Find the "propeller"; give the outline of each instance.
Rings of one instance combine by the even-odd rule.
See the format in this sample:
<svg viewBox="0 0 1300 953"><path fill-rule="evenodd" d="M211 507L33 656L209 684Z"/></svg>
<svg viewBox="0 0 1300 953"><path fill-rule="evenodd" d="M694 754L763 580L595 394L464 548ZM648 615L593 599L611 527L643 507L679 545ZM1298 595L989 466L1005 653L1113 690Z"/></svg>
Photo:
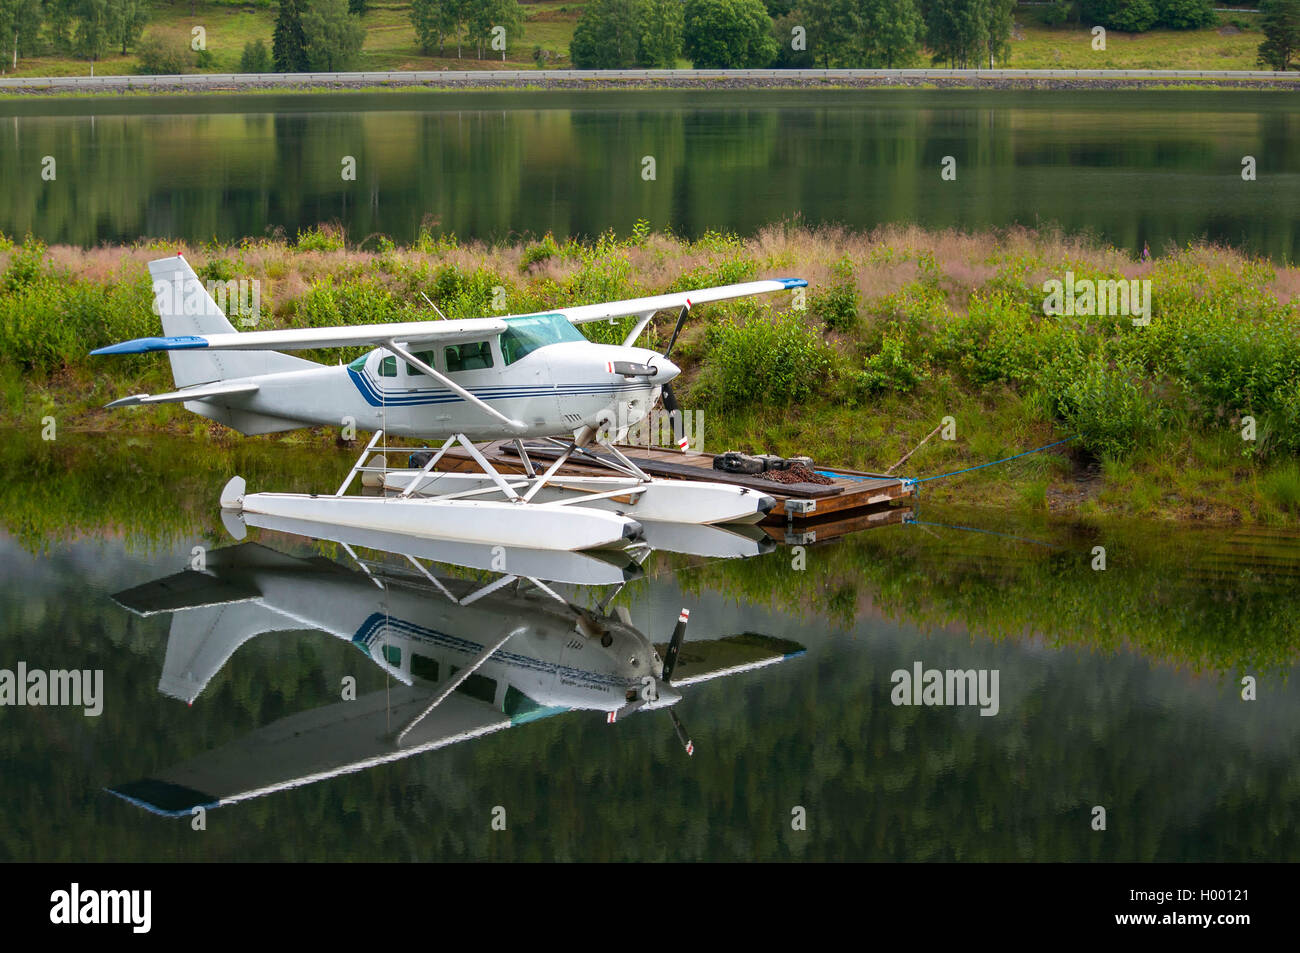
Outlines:
<svg viewBox="0 0 1300 953"><path fill-rule="evenodd" d="M684 451L687 446L683 428L680 407L675 397L671 382L664 382L661 392L664 408L668 413L672 425L674 440L679 449ZM663 353L663 357L668 360L690 311L691 304L688 299L686 304L682 307L673 332L667 347Z"/></svg>
<svg viewBox="0 0 1300 953"><path fill-rule="evenodd" d="M689 609L682 608L665 653L660 678L652 680L647 676L647 682L635 698L617 710L608 713L607 720L610 724L637 711L650 702L657 701L660 694L659 685L671 686L671 680L684 639L689 617ZM694 754L693 742L675 711L670 707L668 712L678 739L689 757Z"/></svg>

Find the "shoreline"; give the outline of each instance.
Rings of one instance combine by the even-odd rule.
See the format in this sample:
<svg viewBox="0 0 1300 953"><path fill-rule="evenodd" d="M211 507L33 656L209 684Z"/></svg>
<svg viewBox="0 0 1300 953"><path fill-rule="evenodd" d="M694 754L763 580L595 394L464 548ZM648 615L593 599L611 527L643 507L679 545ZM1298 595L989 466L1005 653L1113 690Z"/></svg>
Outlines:
<svg viewBox="0 0 1300 953"><path fill-rule="evenodd" d="M650 90L939 89L1008 90L1157 89L1300 90L1300 72L1160 70L914 70L537 70L404 72L308 74L190 74L167 76L128 75L0 78L0 97L13 98L63 96L212 94L315 93L356 90Z"/></svg>

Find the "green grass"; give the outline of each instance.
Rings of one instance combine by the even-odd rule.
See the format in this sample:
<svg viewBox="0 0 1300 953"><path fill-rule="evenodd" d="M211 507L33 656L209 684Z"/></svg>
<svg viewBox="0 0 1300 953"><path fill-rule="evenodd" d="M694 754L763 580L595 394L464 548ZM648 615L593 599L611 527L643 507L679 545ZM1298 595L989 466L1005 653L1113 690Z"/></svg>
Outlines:
<svg viewBox="0 0 1300 953"><path fill-rule="evenodd" d="M1011 45L1010 68L1114 69L1184 69L1229 70L1254 69L1261 34L1256 29L1225 35L1216 27L1191 31L1156 30L1141 34L1109 33L1106 51L1094 51L1088 26L1069 24L1051 28L1042 23L1040 8L1022 7L1016 11L1017 31ZM526 20L523 38L512 42L503 62L499 55L478 60L467 47L458 59L453 42L446 56L429 56L418 49L407 3L373 4L364 19L368 37L355 69L363 71L509 69L535 68L534 51L538 47L553 53L546 66L570 67L569 47L582 5L581 0L537 0L524 6ZM270 46L274 20L274 7L198 1L192 17L188 1L158 4L148 30L187 47L192 26L204 26L213 63L205 72L222 73L236 71L245 44L260 38ZM21 60L15 76L61 76L89 74L89 62L53 54ZM137 57L112 54L93 65L96 75L120 75L137 73ZM1247 23L1259 18L1245 13L1220 15ZM680 60L678 66L689 67L689 61Z"/></svg>

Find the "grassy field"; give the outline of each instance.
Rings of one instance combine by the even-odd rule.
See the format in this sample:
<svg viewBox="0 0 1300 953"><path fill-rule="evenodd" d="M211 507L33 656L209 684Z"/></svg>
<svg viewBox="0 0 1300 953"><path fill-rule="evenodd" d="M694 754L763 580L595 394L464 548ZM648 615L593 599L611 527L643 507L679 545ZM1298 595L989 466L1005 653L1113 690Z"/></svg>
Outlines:
<svg viewBox="0 0 1300 953"><path fill-rule="evenodd" d="M1021 68L1136 69L1254 69L1260 37L1254 13L1221 14L1222 26L1194 31L1157 30L1142 34L1109 33L1106 51L1094 51L1088 26L1069 24L1051 28L1043 24L1041 8L1019 7L1009 66ZM582 5L581 0L538 0L523 4L527 16L523 37L511 45L504 58L475 59L468 48L458 57L452 43L444 56L429 56L419 51L409 17L409 3L373 3L364 19L368 32L357 70L526 69L539 66L535 51L548 51L544 66L570 67L569 46ZM192 27L203 26L214 62L207 72L235 72L245 43L261 38L270 46L275 8L268 3L195 2L171 0L156 5L153 22L145 31L166 37L178 46L188 45ZM19 69L9 76L56 76L89 74L89 62L55 55L20 60ZM109 56L93 65L97 75L136 73L138 64L134 54Z"/></svg>
<svg viewBox="0 0 1300 953"><path fill-rule="evenodd" d="M313 231L292 244L262 240L190 249L173 242L89 249L0 244L0 424L36 433L44 416L54 415L61 429L176 433L223 444L241 439L175 405L108 413L102 404L126 394L172 390L166 362L151 355L113 360L87 358L88 350L114 341L157 334L145 262L182 249L206 279L256 278L264 281L263 312L271 327L429 319L418 293L426 290L451 318L488 315L495 286L504 289L513 313L782 275L808 278L806 302L782 294L697 309L673 354L685 370L678 391L685 407L705 413L704 449L808 454L826 464L879 470L895 462L948 416L956 439L932 439L903 470L923 477L981 464L1078 434L1071 444L1008 464L925 485L927 499L1070 512L1295 526L1300 515L1300 271L1210 246L1190 246L1142 263L1118 250L1051 233L964 234L895 227L871 233L772 226L750 239L710 233L693 242L639 228L624 240L608 235L589 245L544 239L491 247L426 236L411 248L350 249L328 231ZM1149 327L1135 327L1127 316L1048 316L1043 313L1043 281L1070 270L1079 277L1150 280L1153 313ZM335 440L334 432L315 431L265 439L311 444ZM674 316L661 315L644 340L662 348ZM629 323L583 327L598 339L621 340ZM1248 415L1256 420L1254 440L1242 437Z"/></svg>

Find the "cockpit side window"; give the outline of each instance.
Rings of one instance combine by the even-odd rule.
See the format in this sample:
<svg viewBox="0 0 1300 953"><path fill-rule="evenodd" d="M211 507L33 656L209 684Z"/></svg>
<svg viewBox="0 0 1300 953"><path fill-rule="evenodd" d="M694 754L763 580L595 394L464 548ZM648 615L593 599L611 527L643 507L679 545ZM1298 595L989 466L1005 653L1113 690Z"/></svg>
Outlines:
<svg viewBox="0 0 1300 953"><path fill-rule="evenodd" d="M412 352L414 356L429 366L436 369L435 360L435 352L431 350L426 351L420 351ZM407 376L424 376L424 372L408 362L404 362Z"/></svg>
<svg viewBox="0 0 1300 953"><path fill-rule="evenodd" d="M449 346L444 351L446 370L450 372L491 368L493 363L490 341L481 341Z"/></svg>

